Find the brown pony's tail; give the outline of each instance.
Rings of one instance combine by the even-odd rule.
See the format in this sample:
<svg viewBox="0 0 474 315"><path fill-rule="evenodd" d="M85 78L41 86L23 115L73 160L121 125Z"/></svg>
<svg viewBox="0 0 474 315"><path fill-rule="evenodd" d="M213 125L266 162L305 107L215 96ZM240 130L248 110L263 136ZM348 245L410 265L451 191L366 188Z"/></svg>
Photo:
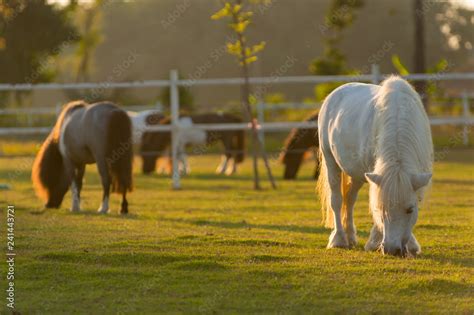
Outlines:
<svg viewBox="0 0 474 315"><path fill-rule="evenodd" d="M111 176L112 188L112 192L122 193L132 190L132 161L133 157L131 121L126 112L120 110L116 110L111 113L108 124L107 133L106 158Z"/></svg>
<svg viewBox="0 0 474 315"><path fill-rule="evenodd" d="M237 151L235 155L235 161L236 163L240 163L244 161L245 153L245 131L243 130L238 130L237 132L236 130L235 141L235 150Z"/></svg>
<svg viewBox="0 0 474 315"><path fill-rule="evenodd" d="M60 135L62 126L67 116L77 109L87 106L84 101L74 101L65 105L60 114L53 129L44 142L41 147L35 158L32 169L32 181L37 196L46 202L45 207L50 208L58 208L62 203L64 196L67 192L72 181L71 173L66 171L64 160L59 148Z"/></svg>
<svg viewBox="0 0 474 315"><path fill-rule="evenodd" d="M32 169L32 181L37 196L45 202L46 202L45 207L50 208L59 208L65 195L73 178L65 171L64 161L59 149L59 143L54 140L51 134L42 145L34 161Z"/></svg>

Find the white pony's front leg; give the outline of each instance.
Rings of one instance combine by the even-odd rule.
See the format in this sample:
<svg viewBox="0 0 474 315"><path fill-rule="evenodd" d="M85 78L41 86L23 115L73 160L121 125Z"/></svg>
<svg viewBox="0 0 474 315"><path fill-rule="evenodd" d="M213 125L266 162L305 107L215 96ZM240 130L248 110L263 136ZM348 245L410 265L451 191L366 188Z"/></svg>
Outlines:
<svg viewBox="0 0 474 315"><path fill-rule="evenodd" d="M383 239L383 232L374 224L371 230L369 238L365 246L365 250L368 251L375 251L380 250Z"/></svg>
<svg viewBox="0 0 474 315"><path fill-rule="evenodd" d="M71 183L72 201L71 211L74 212L78 212L81 210L80 205L80 199L79 190L75 181L73 179L72 185Z"/></svg>
<svg viewBox="0 0 474 315"><path fill-rule="evenodd" d="M347 192L346 200L347 204L343 206L345 206L347 210L347 215L344 224L345 229L350 247L356 246L357 242L357 235L356 228L354 223L353 216L354 206L357 199L358 192L362 186L364 182L354 181L352 178L349 184L349 188Z"/></svg>
<svg viewBox="0 0 474 315"><path fill-rule="evenodd" d="M224 174L227 168L228 160L227 156L223 155L221 157L221 162L217 168L216 171L217 174Z"/></svg>

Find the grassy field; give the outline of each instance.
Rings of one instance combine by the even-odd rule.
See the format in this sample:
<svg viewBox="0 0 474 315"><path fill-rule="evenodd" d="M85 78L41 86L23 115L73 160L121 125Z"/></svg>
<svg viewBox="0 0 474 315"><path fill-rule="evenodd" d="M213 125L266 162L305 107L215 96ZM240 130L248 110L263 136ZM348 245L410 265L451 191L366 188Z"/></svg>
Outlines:
<svg viewBox="0 0 474 315"><path fill-rule="evenodd" d="M219 160L217 156L191 158L192 175L183 180L183 191L172 191L167 177L138 175L139 163L136 163L135 192L130 196L131 214L125 217L118 215L119 197L113 198L111 215L96 215L102 191L95 167L89 165L83 192L83 213L75 214L69 213L70 197L68 193L61 209L37 213L42 204L34 195L30 182L31 158L0 159L0 178L12 185L11 190L1 192L2 236L4 241L6 203L14 205L16 210L15 233L16 257L15 276L16 308L23 314L224 313L428 313L457 313L472 314L474 310L474 254L473 250L474 196L474 150L445 150L436 164L433 189L427 207L422 209L415 233L423 249L423 254L415 259L400 259L362 251L372 222L367 209L367 189L362 190L356 209L356 221L359 231L360 244L353 250L325 250L330 231L320 226L319 204L314 192L315 184L309 177L313 170L309 163L303 167L301 180L289 182L280 181L278 190L253 191L249 159L236 177L230 178L217 176L212 173ZM5 278L6 264L2 262L2 288L6 289ZM274 162L275 171L279 179L283 168ZM3 297L1 311L8 312Z"/></svg>

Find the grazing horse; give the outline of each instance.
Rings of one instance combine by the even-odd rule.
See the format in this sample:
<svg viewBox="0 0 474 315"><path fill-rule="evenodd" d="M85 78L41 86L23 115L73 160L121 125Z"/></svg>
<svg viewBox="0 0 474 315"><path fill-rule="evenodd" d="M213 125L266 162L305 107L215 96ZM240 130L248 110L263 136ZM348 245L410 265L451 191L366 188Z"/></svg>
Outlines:
<svg viewBox="0 0 474 315"><path fill-rule="evenodd" d="M429 121L419 96L405 80L395 76L387 79L380 86L371 84L351 83L339 87L326 98L319 114L318 127L321 158L321 172L318 185L323 210L326 214L326 227L334 227L327 248L339 247L348 248L356 244L356 230L353 220L353 210L358 192L365 181L369 183L369 203L374 222L369 239L365 246L366 250L380 250L384 253L401 256L414 256L420 253L421 249L412 231L418 217L419 205L430 182L432 175L433 148Z"/></svg>
<svg viewBox="0 0 474 315"><path fill-rule="evenodd" d="M160 110L147 110L138 112L128 111L127 112L131 120L132 124L132 141L134 145L139 146L141 145L142 138L144 133L147 126L157 125L165 117Z"/></svg>
<svg viewBox="0 0 474 315"><path fill-rule="evenodd" d="M207 131L194 127L193 124L235 123L241 123L242 121L239 117L228 114L207 113L180 117L179 123L183 129L179 132L178 151L178 158L185 174L189 172L185 149L186 145L193 145L204 146L204 147L194 149L200 151L206 150L205 146L213 144L219 140L223 143L225 150L222 160L216 171L217 173L230 175L235 173L237 168L237 164L241 163L244 159L245 133L243 130ZM142 139L141 153L144 162L143 167L143 173L149 173L154 171L157 158L161 157L166 149L170 148L171 142L171 133L168 131L159 131L155 132L145 132ZM168 125L172 122L169 117L160 121L160 125Z"/></svg>
<svg viewBox="0 0 474 315"><path fill-rule="evenodd" d="M90 105L82 101L78 101L67 104L62 111L53 129L43 144L34 162L32 172L32 179L37 195L46 202L45 208L59 208L67 191L71 186L72 196L72 204L71 211L80 211L80 194L86 164L96 163L102 181L103 193L102 203L98 211L103 214L109 212L109 195L111 186L113 191L122 195L121 211L122 215L128 213L128 203L125 194L132 189L132 167L131 122L125 111L111 103L105 102Z"/></svg>
<svg viewBox="0 0 474 315"><path fill-rule="evenodd" d="M319 145L317 134L317 127L313 128L293 128L285 141L285 146L279 160L285 165L284 175L284 179L295 179L298 171L303 161L305 154L311 149L317 149ZM318 113L313 113L304 121L309 122L314 122L318 120ZM317 159L314 174L315 179L319 176L319 162Z"/></svg>

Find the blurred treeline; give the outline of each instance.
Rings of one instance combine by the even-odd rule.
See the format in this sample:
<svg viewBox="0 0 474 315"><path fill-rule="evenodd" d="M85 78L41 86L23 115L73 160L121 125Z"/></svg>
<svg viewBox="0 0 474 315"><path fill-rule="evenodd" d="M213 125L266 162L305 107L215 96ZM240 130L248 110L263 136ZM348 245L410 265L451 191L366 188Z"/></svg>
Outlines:
<svg viewBox="0 0 474 315"><path fill-rule="evenodd" d="M53 1L39 0L2 0L0 4L0 83L77 82L111 82L168 78L170 69L179 69L181 77L191 79L239 76L238 64L225 52L224 44L229 33L226 28L213 23L209 17L220 5L218 0L142 0L138 1L106 0L83 3L72 1L67 5L59 5ZM425 51L426 67L431 68L443 61L441 72L474 72L474 12L447 1L424 0L421 12L415 12L412 0L279 0L267 5L257 6L251 33L255 39L267 41L267 46L252 69L252 75L259 76L326 74L369 73L372 62L380 64L382 73L400 72L397 60L412 73L415 69L414 14L422 14L424 18ZM167 98L169 91L154 89L111 89L99 88L91 91L40 91L32 93L1 93L0 107L23 106L52 106L75 98L85 98L91 101L107 98L125 104L151 104ZM239 100L239 88L235 86L195 87L181 92L188 109L233 109ZM254 87L261 99L274 102L316 100L320 91L309 84ZM472 83L468 82L443 83L439 88L444 96L454 96Z"/></svg>

